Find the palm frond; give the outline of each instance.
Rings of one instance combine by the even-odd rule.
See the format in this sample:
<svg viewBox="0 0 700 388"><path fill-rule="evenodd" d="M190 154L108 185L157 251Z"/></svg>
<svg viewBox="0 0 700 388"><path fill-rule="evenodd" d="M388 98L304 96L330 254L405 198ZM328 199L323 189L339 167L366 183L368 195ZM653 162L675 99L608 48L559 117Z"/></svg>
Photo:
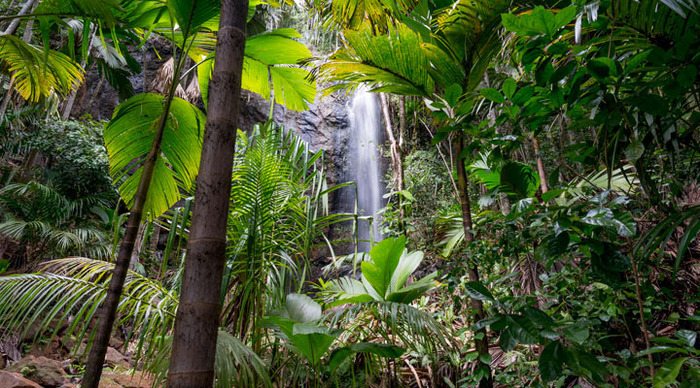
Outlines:
<svg viewBox="0 0 700 388"><path fill-rule="evenodd" d="M434 87L434 83L430 76L430 62L419 35L404 25L400 24L396 28L391 28L386 35L374 35L370 28L366 27L357 31L347 31L345 35L347 42L347 48L335 53L320 69L321 77L338 83L329 90L336 90L342 88L351 88L361 84L369 86L370 90L379 92L383 91L406 95L429 95Z"/></svg>
<svg viewBox="0 0 700 388"><path fill-rule="evenodd" d="M341 335L341 340L348 340L347 334L366 341L372 338L381 337L387 342L406 347L410 350L429 357L437 358L446 353L454 350L451 334L429 314L409 304L401 303L373 301L351 305L335 309L324 317L330 325L341 327L346 329L345 335Z"/></svg>
<svg viewBox="0 0 700 388"><path fill-rule="evenodd" d="M0 278L0 322L5 334L16 332L25 332L33 325L39 325L37 336L48 333L55 335L64 322L68 329L61 335L68 336L74 335L78 338L77 346L85 339L90 344L94 327L92 322L98 307L105 297L113 264L106 262L76 257L48 261L41 266L43 273L15 275ZM162 339L170 330L174 321L177 304L177 296L165 289L158 283L133 272L129 272L118 310L120 324L131 328L129 338L135 340L137 345L136 357L152 357L157 350Z"/></svg>
<svg viewBox="0 0 700 388"><path fill-rule="evenodd" d="M84 70L67 56L54 50L41 48L27 43L14 35L1 35L0 40L0 69L8 72L14 80L14 88L24 99L34 103L50 96L54 93L65 95L78 88L84 79Z"/></svg>
<svg viewBox="0 0 700 388"><path fill-rule="evenodd" d="M161 146L144 209L144 213L155 219L177 202L181 197L181 192L188 192L192 187L198 171L205 119L203 113L193 105L182 99L176 98L172 101L166 123ZM111 174L119 186L120 195L128 205L132 206L143 169L143 164L149 152L164 109L164 97L156 94L141 94L131 98L118 106L113 118L104 130L105 143L109 156Z"/></svg>

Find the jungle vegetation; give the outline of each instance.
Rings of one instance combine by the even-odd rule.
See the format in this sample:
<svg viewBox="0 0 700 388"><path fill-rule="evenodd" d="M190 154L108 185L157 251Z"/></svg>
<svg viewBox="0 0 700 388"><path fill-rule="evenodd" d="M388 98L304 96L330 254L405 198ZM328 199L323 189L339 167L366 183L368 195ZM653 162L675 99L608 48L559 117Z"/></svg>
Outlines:
<svg viewBox="0 0 700 388"><path fill-rule="evenodd" d="M68 350L75 383L98 388L112 338L120 337L131 368L149 374L154 386L185 387L546 387L697 387L700 383L700 131L700 1L696 0L279 0L0 0L0 362L11 366L38 344L59 340ZM379 146L387 162L385 203L380 225L384 239L359 253L356 230L364 221L356 213L333 211L333 200L356 183L335 181L328 153L310 147L293 128L283 126L275 112L305 112L331 95L347 97L359 89L378 93L386 141ZM264 100L262 120L243 130L244 113L260 108L251 95ZM337 255L349 243L355 249ZM108 109L105 117L90 115Z"/></svg>

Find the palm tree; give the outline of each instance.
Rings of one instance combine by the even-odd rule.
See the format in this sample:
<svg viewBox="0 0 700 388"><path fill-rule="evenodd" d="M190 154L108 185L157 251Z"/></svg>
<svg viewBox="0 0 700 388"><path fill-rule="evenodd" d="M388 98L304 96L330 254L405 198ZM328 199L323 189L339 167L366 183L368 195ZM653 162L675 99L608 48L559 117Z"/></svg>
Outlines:
<svg viewBox="0 0 700 388"><path fill-rule="evenodd" d="M245 43L245 31L248 8L248 0L222 0L216 51L217 59L208 93L209 114L206 125L200 172L195 196L196 200L192 221L180 301L176 322L168 380L168 387L211 387L214 381L214 360L220 310L220 290L225 260L227 218L231 187L230 180L232 169L237 125L241 102L240 95Z"/></svg>

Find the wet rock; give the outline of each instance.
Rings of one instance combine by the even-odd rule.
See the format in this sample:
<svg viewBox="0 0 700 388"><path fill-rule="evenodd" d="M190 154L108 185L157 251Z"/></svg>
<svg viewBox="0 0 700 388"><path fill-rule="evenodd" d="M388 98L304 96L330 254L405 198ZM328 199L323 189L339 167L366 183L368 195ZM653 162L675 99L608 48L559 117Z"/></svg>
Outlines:
<svg viewBox="0 0 700 388"><path fill-rule="evenodd" d="M0 371L0 387L7 388L42 388L39 384L27 379L20 374L6 371Z"/></svg>
<svg viewBox="0 0 700 388"><path fill-rule="evenodd" d="M26 378L44 387L52 388L61 386L66 382L66 378L61 361L52 360L45 357L41 357L27 356L7 369L12 372L18 372ZM1 383L0 386L4 387Z"/></svg>

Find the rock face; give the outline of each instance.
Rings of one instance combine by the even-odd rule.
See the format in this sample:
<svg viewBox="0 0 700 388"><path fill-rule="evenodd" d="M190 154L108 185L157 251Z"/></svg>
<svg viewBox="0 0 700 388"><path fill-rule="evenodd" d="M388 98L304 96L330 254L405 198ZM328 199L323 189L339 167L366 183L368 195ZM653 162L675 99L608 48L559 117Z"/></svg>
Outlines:
<svg viewBox="0 0 700 388"><path fill-rule="evenodd" d="M5 388L41 388L41 386L34 382L23 377L22 374L5 371L0 370L0 387Z"/></svg>
<svg viewBox="0 0 700 388"><path fill-rule="evenodd" d="M66 379L65 373L61 362L42 357L27 356L7 369L11 372L18 372L28 379L44 387L50 388L62 386ZM0 387L5 387L4 385L0 384Z"/></svg>

